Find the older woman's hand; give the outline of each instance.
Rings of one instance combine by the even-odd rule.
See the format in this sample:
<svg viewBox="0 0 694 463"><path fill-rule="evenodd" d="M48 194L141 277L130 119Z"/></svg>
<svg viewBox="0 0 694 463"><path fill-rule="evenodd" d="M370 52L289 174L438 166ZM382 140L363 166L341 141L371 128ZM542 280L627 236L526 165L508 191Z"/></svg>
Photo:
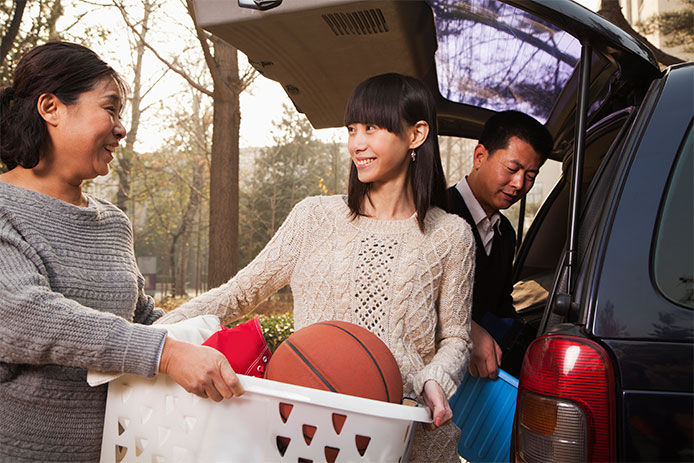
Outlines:
<svg viewBox="0 0 694 463"><path fill-rule="evenodd" d="M242 395L244 391L238 378L229 364L225 356L213 348L175 340L167 336L161 357L159 371L167 374L187 391L204 398L209 398L217 402L225 398Z"/></svg>

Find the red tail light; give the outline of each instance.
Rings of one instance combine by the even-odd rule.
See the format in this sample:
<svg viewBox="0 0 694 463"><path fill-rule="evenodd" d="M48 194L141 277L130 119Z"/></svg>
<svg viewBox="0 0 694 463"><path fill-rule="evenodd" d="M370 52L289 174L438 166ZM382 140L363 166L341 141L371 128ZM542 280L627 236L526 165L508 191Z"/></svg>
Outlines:
<svg viewBox="0 0 694 463"><path fill-rule="evenodd" d="M594 462L614 461L616 457L614 378L609 357L602 346L591 340L576 336L550 334L542 336L531 343L524 358L520 377L514 429L515 445L515 458L517 462L531 463L548 461L575 462L589 461Z"/></svg>

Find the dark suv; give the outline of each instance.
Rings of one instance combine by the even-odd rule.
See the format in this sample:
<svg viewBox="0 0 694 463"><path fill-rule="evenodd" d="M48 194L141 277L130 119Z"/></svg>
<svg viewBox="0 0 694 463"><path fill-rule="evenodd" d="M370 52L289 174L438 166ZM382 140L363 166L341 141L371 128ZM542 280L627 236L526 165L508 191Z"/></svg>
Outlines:
<svg viewBox="0 0 694 463"><path fill-rule="evenodd" d="M661 72L648 49L618 28L570 0L349 1L345 0L196 0L197 19L203 27L242 50L260 73L281 83L296 106L317 128L342 126L342 111L353 87L368 76L391 71L414 75L427 82L437 97L439 134L477 139L484 121L495 111L515 109L530 113L546 125L556 140L552 158L563 163L562 176L524 234L523 213L519 214L519 246L515 266L517 309L522 322L505 354L504 368L520 377L510 459L517 461L693 461L694 269L694 63L678 65Z"/></svg>

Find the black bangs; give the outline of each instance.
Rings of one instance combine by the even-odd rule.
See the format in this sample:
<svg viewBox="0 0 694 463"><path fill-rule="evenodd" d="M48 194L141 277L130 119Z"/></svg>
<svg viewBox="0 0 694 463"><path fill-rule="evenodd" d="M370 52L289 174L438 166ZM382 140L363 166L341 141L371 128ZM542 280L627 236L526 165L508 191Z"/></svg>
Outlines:
<svg viewBox="0 0 694 463"><path fill-rule="evenodd" d="M423 143L416 149L408 170L408 177L412 190L420 230L424 232L424 221L428 210L432 207L446 208L446 182L440 158L437 135L436 107L434 97L423 82L413 77L394 73L388 73L372 77L359 84L355 89L347 105L345 112L345 126L355 123L373 124L399 136L403 136L406 128L424 120L429 126L429 134ZM348 186L348 204L353 218L362 215L363 204L371 189L371 183L363 183L359 180L356 166L352 162Z"/></svg>
<svg viewBox="0 0 694 463"><path fill-rule="evenodd" d="M345 126L355 123L372 124L385 129L394 134L401 135L404 130L403 122L405 118L403 112L404 101L402 101L404 81L401 75L391 73L382 75L375 79L369 79L359 84L355 89L347 105L344 118ZM399 108L397 112L392 109Z"/></svg>

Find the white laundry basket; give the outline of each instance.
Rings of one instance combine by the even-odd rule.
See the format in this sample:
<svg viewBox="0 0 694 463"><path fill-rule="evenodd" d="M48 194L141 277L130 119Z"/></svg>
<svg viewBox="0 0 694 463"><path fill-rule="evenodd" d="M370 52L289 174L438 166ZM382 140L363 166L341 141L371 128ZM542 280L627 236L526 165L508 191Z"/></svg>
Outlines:
<svg viewBox="0 0 694 463"><path fill-rule="evenodd" d="M217 403L189 394L166 375L161 374L152 379L131 375L124 375L109 384L101 457L101 462L145 462L150 463L211 462L353 462L358 461L405 462L416 422L431 422L428 409L394 404L286 384L248 376L238 375L246 391L245 395Z"/></svg>

